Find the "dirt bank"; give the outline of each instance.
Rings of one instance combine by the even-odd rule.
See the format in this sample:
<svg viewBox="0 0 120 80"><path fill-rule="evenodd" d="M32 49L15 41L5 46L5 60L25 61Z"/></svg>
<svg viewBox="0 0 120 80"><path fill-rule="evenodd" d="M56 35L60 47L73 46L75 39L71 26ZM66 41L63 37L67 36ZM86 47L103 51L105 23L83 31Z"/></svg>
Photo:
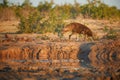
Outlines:
<svg viewBox="0 0 120 80"><path fill-rule="evenodd" d="M82 79L86 80L90 79L97 80L118 80L120 75L120 49L120 39L112 40L108 40L93 42L87 42L59 41L59 42L47 40L41 40L37 39L39 40L25 41L17 41L3 42L0 46L0 76L1 74L0 79L5 79L5 80L9 79L9 76L12 76L11 79L15 79L15 80L19 79L21 80L26 79L30 79L30 78L34 80L43 79L49 79L50 76L52 80L53 79L75 79L77 80ZM8 75L8 77L7 77L4 75ZM18 76L18 78L17 78L14 76ZM23 73L24 75L24 76L22 75Z"/></svg>

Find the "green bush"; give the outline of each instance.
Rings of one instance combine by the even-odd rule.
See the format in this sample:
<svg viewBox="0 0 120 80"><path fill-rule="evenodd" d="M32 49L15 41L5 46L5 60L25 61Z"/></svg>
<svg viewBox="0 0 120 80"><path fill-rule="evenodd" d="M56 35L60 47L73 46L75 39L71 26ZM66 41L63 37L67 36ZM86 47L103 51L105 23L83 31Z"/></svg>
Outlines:
<svg viewBox="0 0 120 80"><path fill-rule="evenodd" d="M113 39L117 38L117 34L115 30L111 29L110 29L107 34L106 37L108 39Z"/></svg>
<svg viewBox="0 0 120 80"><path fill-rule="evenodd" d="M36 12L32 14L27 18L23 17L20 18L20 23L18 27L18 29L21 31L19 32L26 33L33 33L37 32L40 28L40 22L38 22L42 19L41 18L37 12Z"/></svg>
<svg viewBox="0 0 120 80"><path fill-rule="evenodd" d="M23 33L44 33L49 32L58 33L59 36L63 36L61 34L61 30L64 25L64 20L69 19L74 19L78 17L78 16L82 14L85 18L102 19L113 19L120 20L120 10L113 6L111 7L99 1L93 0L92 1L88 0L89 1L91 1L87 4L81 5L75 0L74 0L74 4L73 4L55 5L53 1L53 0L49 1L51 2L43 1L45 2L40 2L38 6L37 7L33 7L30 2L30 0L25 0L23 4L21 5L8 5L10 4L6 1L8 0L3 0L5 1L3 5L1 3L0 6L0 20L12 20L16 18L16 15L18 19L19 17L20 23L18 29ZM94 2L95 1L97 2Z"/></svg>
<svg viewBox="0 0 120 80"><path fill-rule="evenodd" d="M117 38L117 34L115 30L111 28L109 29L106 25L103 30L106 34L105 37L105 38L109 39L113 39Z"/></svg>
<svg viewBox="0 0 120 80"><path fill-rule="evenodd" d="M7 19L12 18L9 16L13 16L13 15L18 18L24 17L27 18L36 11L40 12L40 16L46 17L50 17L50 19L47 19L50 20L53 18L53 19L60 20L58 18L61 18L63 20L64 18L64 20L73 18L74 19L78 17L80 15L84 16L85 18L102 19L113 19L120 20L120 9L118 9L114 6L111 7L104 3L103 3L99 0L91 0L93 1L88 0L88 4L80 5L81 4L75 1L77 0L74 0L74 4L70 4L56 5L54 4L53 0L49 1L51 2L43 1L45 2L40 2L38 6L37 7L33 7L31 3L30 4L30 0L25 0L22 5L16 5L8 3L8 1L6 0L4 0L4 3L2 4L0 4L0 18L2 18L3 20L3 18ZM48 22L47 24L45 21L45 25L49 24L49 21ZM59 17L57 18L55 17ZM54 22L53 20L52 22ZM46 28L45 26L44 28ZM7 8L9 9L6 9Z"/></svg>
<svg viewBox="0 0 120 80"><path fill-rule="evenodd" d="M55 32L59 33L61 28L62 28L64 24L62 19L61 18L56 16L57 15L52 14L52 12L48 14L48 16L41 15L43 14L39 12L36 12L32 14L27 18L23 17L20 18L20 23L18 29L19 27L20 32L25 33L44 33L48 32L57 33Z"/></svg>

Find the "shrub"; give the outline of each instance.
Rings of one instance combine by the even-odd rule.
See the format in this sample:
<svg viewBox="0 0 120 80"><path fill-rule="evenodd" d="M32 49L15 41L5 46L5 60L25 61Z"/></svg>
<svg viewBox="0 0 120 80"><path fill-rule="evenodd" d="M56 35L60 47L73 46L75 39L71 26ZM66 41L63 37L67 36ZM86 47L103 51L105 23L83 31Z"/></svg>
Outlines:
<svg viewBox="0 0 120 80"><path fill-rule="evenodd" d="M117 34L116 31L111 28L108 32L106 36L107 39L113 39L117 38Z"/></svg>
<svg viewBox="0 0 120 80"><path fill-rule="evenodd" d="M37 32L38 29L39 31L40 22L39 22L41 18L40 17L38 13L36 11L35 13L30 15L28 18L22 17L20 17L20 23L18 27L18 28L20 31L20 32L24 33L28 33Z"/></svg>
<svg viewBox="0 0 120 80"><path fill-rule="evenodd" d="M48 14L48 16L41 15L43 14L41 13L37 11L38 12L36 12L32 14L27 18L23 17L20 18L20 23L18 29L19 27L20 32L25 33L43 33L50 32L57 33L55 32L60 33L60 29L62 28L64 24L62 19L60 17L56 17L58 16L52 14L52 12Z"/></svg>
<svg viewBox="0 0 120 80"><path fill-rule="evenodd" d="M111 28L109 29L106 25L103 30L106 34L105 37L105 38L109 39L113 39L117 38L117 34L116 31Z"/></svg>

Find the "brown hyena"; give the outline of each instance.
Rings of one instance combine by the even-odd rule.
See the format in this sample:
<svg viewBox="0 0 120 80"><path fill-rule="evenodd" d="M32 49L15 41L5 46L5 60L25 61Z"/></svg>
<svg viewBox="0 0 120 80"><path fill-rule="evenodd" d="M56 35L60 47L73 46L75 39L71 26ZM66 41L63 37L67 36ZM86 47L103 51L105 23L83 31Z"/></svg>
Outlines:
<svg viewBox="0 0 120 80"><path fill-rule="evenodd" d="M91 30L86 26L79 23L73 22L75 23L71 23L65 26L62 31L63 34L67 32L73 32L69 35L69 39L70 39L72 35L77 33L78 34L82 34L86 37L83 39L86 39L88 37L92 37L93 39L93 34Z"/></svg>

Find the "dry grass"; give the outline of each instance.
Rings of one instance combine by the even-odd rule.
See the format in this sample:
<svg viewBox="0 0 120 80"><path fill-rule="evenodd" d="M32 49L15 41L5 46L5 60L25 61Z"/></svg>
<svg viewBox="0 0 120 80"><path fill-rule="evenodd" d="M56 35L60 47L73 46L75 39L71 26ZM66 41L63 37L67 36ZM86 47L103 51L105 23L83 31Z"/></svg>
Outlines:
<svg viewBox="0 0 120 80"><path fill-rule="evenodd" d="M101 20L86 19L79 18L79 19L74 20L76 19L66 20L65 19L66 24L73 22L78 22L85 25L90 28L97 37L101 38L105 35L104 28L106 26L109 28L113 28L115 31L116 29L116 31L119 37L120 33L120 25L119 27L120 23L119 21L115 21ZM0 33L16 33L18 30L17 25L18 27L19 21L2 21L4 22L0 22ZM48 33L46 34L51 37L51 32L50 35L48 35ZM58 35L56 34L55 34L56 36Z"/></svg>
<svg viewBox="0 0 120 80"><path fill-rule="evenodd" d="M102 38L104 35L105 37L104 27L107 26L109 27L107 28L114 28L112 29L116 30L117 33L120 34L119 31L120 33L120 21L116 21L102 20L96 20L90 19L86 19L78 18L80 19L72 20L73 19L64 21L67 23L76 22L78 22L85 25L90 28L97 37Z"/></svg>
<svg viewBox="0 0 120 80"><path fill-rule="evenodd" d="M19 21L1 21L0 24L0 33L14 33L18 31L17 27L19 23Z"/></svg>

